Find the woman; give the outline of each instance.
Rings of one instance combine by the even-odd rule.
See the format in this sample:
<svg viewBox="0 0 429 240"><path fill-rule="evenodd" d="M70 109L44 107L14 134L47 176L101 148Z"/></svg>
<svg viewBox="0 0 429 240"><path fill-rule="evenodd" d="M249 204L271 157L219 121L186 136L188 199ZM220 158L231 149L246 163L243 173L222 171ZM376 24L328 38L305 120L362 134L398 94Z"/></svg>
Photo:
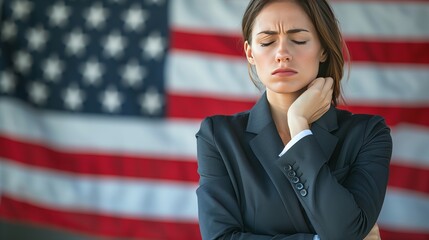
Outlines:
<svg viewBox="0 0 429 240"><path fill-rule="evenodd" d="M244 14L242 25L245 52L250 66L250 74L253 81L262 84L265 91L259 100L251 110L230 116L216 116L205 118L197 135L198 159L198 169L200 176L200 185L197 191L200 228L203 239L317 239L328 240L379 239L378 228L375 224L383 203L387 184L392 145L390 131L380 116L356 115L335 108L340 94L340 81L342 77L344 61L342 53L343 41L333 12L325 0L276 1L262 0L251 0Z"/></svg>

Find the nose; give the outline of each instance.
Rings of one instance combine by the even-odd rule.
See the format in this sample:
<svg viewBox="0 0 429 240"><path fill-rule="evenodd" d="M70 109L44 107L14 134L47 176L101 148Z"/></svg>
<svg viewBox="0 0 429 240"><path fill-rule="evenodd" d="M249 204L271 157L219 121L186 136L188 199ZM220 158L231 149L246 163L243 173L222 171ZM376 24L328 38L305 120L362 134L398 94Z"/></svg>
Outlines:
<svg viewBox="0 0 429 240"><path fill-rule="evenodd" d="M290 52L288 50L285 43L282 44L281 43L276 53L276 62L280 63L281 62L288 62L292 60L292 56Z"/></svg>

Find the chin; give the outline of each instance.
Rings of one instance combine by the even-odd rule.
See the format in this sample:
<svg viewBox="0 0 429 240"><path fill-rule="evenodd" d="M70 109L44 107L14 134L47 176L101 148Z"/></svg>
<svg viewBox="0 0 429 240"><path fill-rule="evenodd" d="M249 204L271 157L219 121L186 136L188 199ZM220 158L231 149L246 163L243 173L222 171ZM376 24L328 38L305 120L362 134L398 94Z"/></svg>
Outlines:
<svg viewBox="0 0 429 240"><path fill-rule="evenodd" d="M289 84L282 83L278 84L274 84L268 87L269 90L276 93L283 94L301 93L306 90L307 86L307 85L302 86L304 85Z"/></svg>

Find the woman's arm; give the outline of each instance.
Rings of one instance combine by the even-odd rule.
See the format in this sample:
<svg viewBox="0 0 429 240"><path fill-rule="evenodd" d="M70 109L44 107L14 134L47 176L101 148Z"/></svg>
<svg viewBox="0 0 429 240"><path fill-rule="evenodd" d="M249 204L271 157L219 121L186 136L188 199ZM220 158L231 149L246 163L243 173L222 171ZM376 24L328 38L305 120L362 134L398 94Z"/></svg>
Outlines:
<svg viewBox="0 0 429 240"><path fill-rule="evenodd" d="M374 225L380 212L386 191L392 147L392 142L389 129L381 117L374 117L359 121L355 127L356 131L348 134L355 134L357 139L353 142L349 142L347 146L341 145L357 152L356 158L349 160L352 164L344 181L340 184L332 174L328 164L329 160L313 134L305 137L298 142L278 160L278 165L287 176L289 165L304 185L307 193L303 196L290 178L290 182L294 187L297 195L318 235L323 239L335 240L340 239L363 239Z"/></svg>
<svg viewBox="0 0 429 240"><path fill-rule="evenodd" d="M200 185L197 190L198 205L199 223L202 237L204 240L219 239L231 239L262 240L274 239L295 240L313 240L314 234L297 234L289 235L285 234L273 236L261 235L254 234L245 229L242 218L238 198L237 192L232 183L226 166L217 149L213 139L213 127L211 119L209 118L202 122L200 130L197 134L197 145L198 171L200 175Z"/></svg>

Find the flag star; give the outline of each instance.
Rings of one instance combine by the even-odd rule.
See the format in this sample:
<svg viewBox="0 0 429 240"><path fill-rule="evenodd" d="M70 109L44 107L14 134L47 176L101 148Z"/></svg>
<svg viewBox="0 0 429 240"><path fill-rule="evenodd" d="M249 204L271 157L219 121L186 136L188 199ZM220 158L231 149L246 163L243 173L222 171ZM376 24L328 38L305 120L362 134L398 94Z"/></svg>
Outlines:
<svg viewBox="0 0 429 240"><path fill-rule="evenodd" d="M5 21L2 26L1 33L1 39L5 41L9 41L15 38L17 34L17 28L14 22L12 22Z"/></svg>
<svg viewBox="0 0 429 240"><path fill-rule="evenodd" d="M16 79L14 75L9 71L3 71L0 75L0 92L7 93L9 93L14 91L16 86Z"/></svg>
<svg viewBox="0 0 429 240"><path fill-rule="evenodd" d="M22 20L26 18L32 10L33 6L33 3L29 1L23 0L16 0L11 3L12 14L13 18Z"/></svg>
<svg viewBox="0 0 429 240"><path fill-rule="evenodd" d="M165 0L146 0L147 5L148 4L152 4L162 6L160 5L164 4Z"/></svg>
<svg viewBox="0 0 429 240"><path fill-rule="evenodd" d="M131 60L121 69L121 73L123 81L129 86L134 87L138 86L142 83L143 79L146 75L147 74L145 69L139 64L137 60Z"/></svg>
<svg viewBox="0 0 429 240"><path fill-rule="evenodd" d="M46 43L48 39L48 32L43 29L43 27L39 26L37 28L33 28L28 30L27 32L27 36L29 47L30 49L38 51L45 47Z"/></svg>
<svg viewBox="0 0 429 240"><path fill-rule="evenodd" d="M82 105L85 97L85 93L75 85L74 85L67 87L63 93L63 98L66 108L73 110L78 110L82 108Z"/></svg>
<svg viewBox="0 0 429 240"><path fill-rule="evenodd" d="M142 108L143 111L151 115L159 114L163 105L163 100L162 95L158 92L156 88L152 87L151 86L140 98L140 104Z"/></svg>
<svg viewBox="0 0 429 240"><path fill-rule="evenodd" d="M119 110L122 103L122 97L120 93L113 87L110 87L104 91L101 95L101 100L102 106L106 111L110 112L114 112Z"/></svg>
<svg viewBox="0 0 429 240"><path fill-rule="evenodd" d="M103 39L102 43L104 47L104 54L110 57L112 57L116 58L122 55L123 52L126 45L126 40L118 31L114 31L109 34L105 39Z"/></svg>
<svg viewBox="0 0 429 240"><path fill-rule="evenodd" d="M26 52L22 51L18 51L14 56L14 67L20 72L24 74L28 73L32 65L32 59L30 54Z"/></svg>
<svg viewBox="0 0 429 240"><path fill-rule="evenodd" d="M81 29L74 29L73 32L69 33L65 38L66 51L68 54L75 55L80 55L83 53L84 49L88 43L88 37L84 34L82 33Z"/></svg>
<svg viewBox="0 0 429 240"><path fill-rule="evenodd" d="M44 76L47 80L55 82L60 78L62 73L64 70L64 63L56 56L51 56L42 63L42 69L44 73Z"/></svg>
<svg viewBox="0 0 429 240"><path fill-rule="evenodd" d="M71 13L71 12L70 8L66 6L63 2L56 2L48 11L48 15L50 20L50 24L54 26L62 27L66 24Z"/></svg>
<svg viewBox="0 0 429 240"><path fill-rule="evenodd" d="M91 28L99 29L100 28L104 26L106 19L108 15L108 11L98 2L90 7L85 13L84 16L86 20L86 24Z"/></svg>
<svg viewBox="0 0 429 240"><path fill-rule="evenodd" d="M143 49L143 55L147 58L151 59L160 60L163 55L163 53L165 49L165 39L162 38L159 33L153 33L145 39L142 43L141 46Z"/></svg>
<svg viewBox="0 0 429 240"><path fill-rule="evenodd" d="M34 103L40 105L45 103L48 97L48 89L44 84L37 82L32 82L28 87L28 91L30 100Z"/></svg>
<svg viewBox="0 0 429 240"><path fill-rule="evenodd" d="M82 65L81 70L82 76L83 74L84 81L91 85L95 85L99 83L104 72L104 67L97 59L93 58L92 58Z"/></svg>
<svg viewBox="0 0 429 240"><path fill-rule="evenodd" d="M126 12L122 17L125 23L125 28L129 30L136 31L144 26L145 21L148 19L148 14L147 12L142 10L139 6L135 5L132 5Z"/></svg>

